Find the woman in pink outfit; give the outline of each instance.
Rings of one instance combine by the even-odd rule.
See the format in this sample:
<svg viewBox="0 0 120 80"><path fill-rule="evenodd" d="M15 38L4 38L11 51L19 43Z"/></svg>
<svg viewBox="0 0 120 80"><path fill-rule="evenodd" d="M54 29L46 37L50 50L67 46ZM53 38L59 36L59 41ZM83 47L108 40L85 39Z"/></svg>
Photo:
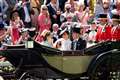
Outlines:
<svg viewBox="0 0 120 80"><path fill-rule="evenodd" d="M41 8L41 12L38 17L38 29L40 33L44 30L46 29L49 30L51 26L51 22L48 12L47 6L46 5L42 5Z"/></svg>
<svg viewBox="0 0 120 80"><path fill-rule="evenodd" d="M19 31L24 25L22 21L22 19L21 21L19 15L17 11L13 11L11 15L10 25L11 27L11 31L10 36L11 34L12 44L15 45L16 44L20 36Z"/></svg>
<svg viewBox="0 0 120 80"><path fill-rule="evenodd" d="M37 37L36 39L38 39L36 40L41 42L42 40L42 38L39 34L41 34L46 28L46 30L50 30L51 26L51 22L50 17L48 11L48 9L46 5L42 5L41 8L41 12L38 17L38 33L39 33Z"/></svg>
<svg viewBox="0 0 120 80"><path fill-rule="evenodd" d="M88 26L86 25L88 25L87 21L88 21L90 17L89 12L89 7L86 7L85 11L84 9L85 7L84 2L83 4L82 2L78 4L78 8L76 12L75 10L75 14L77 18L79 23L81 23L81 27L82 25L84 29L83 28L84 32L88 31Z"/></svg>
<svg viewBox="0 0 120 80"><path fill-rule="evenodd" d="M78 9L79 10L75 11L75 13L78 19L78 23L79 22L84 25L88 24L87 23L88 18L89 20L89 8L87 7L84 11L85 6L84 3L79 3L78 5Z"/></svg>

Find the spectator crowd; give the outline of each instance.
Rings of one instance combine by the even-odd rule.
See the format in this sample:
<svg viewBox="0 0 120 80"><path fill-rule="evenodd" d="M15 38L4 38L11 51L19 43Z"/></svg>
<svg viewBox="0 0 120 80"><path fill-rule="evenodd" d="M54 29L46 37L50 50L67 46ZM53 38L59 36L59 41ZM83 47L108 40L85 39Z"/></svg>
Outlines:
<svg viewBox="0 0 120 80"><path fill-rule="evenodd" d="M14 45L18 45L23 44L30 38L34 39L36 41L41 44L49 47L56 48L62 50L81 50L95 44L107 41L119 41L120 39L120 0L0 0L0 49L4 49L5 45L3 44ZM9 10L10 5L10 1L13 1L14 3L13 7Z"/></svg>

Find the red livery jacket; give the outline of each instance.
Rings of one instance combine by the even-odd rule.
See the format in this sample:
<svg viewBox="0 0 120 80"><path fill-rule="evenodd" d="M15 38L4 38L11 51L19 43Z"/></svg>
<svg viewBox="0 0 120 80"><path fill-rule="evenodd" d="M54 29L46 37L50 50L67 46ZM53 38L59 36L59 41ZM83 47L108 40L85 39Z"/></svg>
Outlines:
<svg viewBox="0 0 120 80"><path fill-rule="evenodd" d="M111 33L112 27L109 25L105 25L107 26L99 26L97 32L96 36L96 40L97 42L104 41L111 41L112 37Z"/></svg>
<svg viewBox="0 0 120 80"><path fill-rule="evenodd" d="M115 41L120 41L120 25L116 25L118 26L114 26L112 29L112 40Z"/></svg>

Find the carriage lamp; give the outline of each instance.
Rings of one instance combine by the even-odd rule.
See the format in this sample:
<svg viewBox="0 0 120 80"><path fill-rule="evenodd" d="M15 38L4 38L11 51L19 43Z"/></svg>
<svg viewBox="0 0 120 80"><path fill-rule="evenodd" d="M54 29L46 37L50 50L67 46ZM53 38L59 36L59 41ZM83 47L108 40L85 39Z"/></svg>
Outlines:
<svg viewBox="0 0 120 80"><path fill-rule="evenodd" d="M25 44L25 48L34 48L34 42L32 41L26 41Z"/></svg>

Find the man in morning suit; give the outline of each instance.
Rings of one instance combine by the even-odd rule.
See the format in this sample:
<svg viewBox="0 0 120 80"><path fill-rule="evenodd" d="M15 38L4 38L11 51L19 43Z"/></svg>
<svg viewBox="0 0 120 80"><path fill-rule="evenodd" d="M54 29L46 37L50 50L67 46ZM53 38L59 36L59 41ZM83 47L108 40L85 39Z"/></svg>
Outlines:
<svg viewBox="0 0 120 80"><path fill-rule="evenodd" d="M73 40L71 44L71 49L74 50L81 50L85 48L86 48L87 43L86 42L86 41L81 38L80 29L80 28L75 27L73 28L72 37Z"/></svg>

